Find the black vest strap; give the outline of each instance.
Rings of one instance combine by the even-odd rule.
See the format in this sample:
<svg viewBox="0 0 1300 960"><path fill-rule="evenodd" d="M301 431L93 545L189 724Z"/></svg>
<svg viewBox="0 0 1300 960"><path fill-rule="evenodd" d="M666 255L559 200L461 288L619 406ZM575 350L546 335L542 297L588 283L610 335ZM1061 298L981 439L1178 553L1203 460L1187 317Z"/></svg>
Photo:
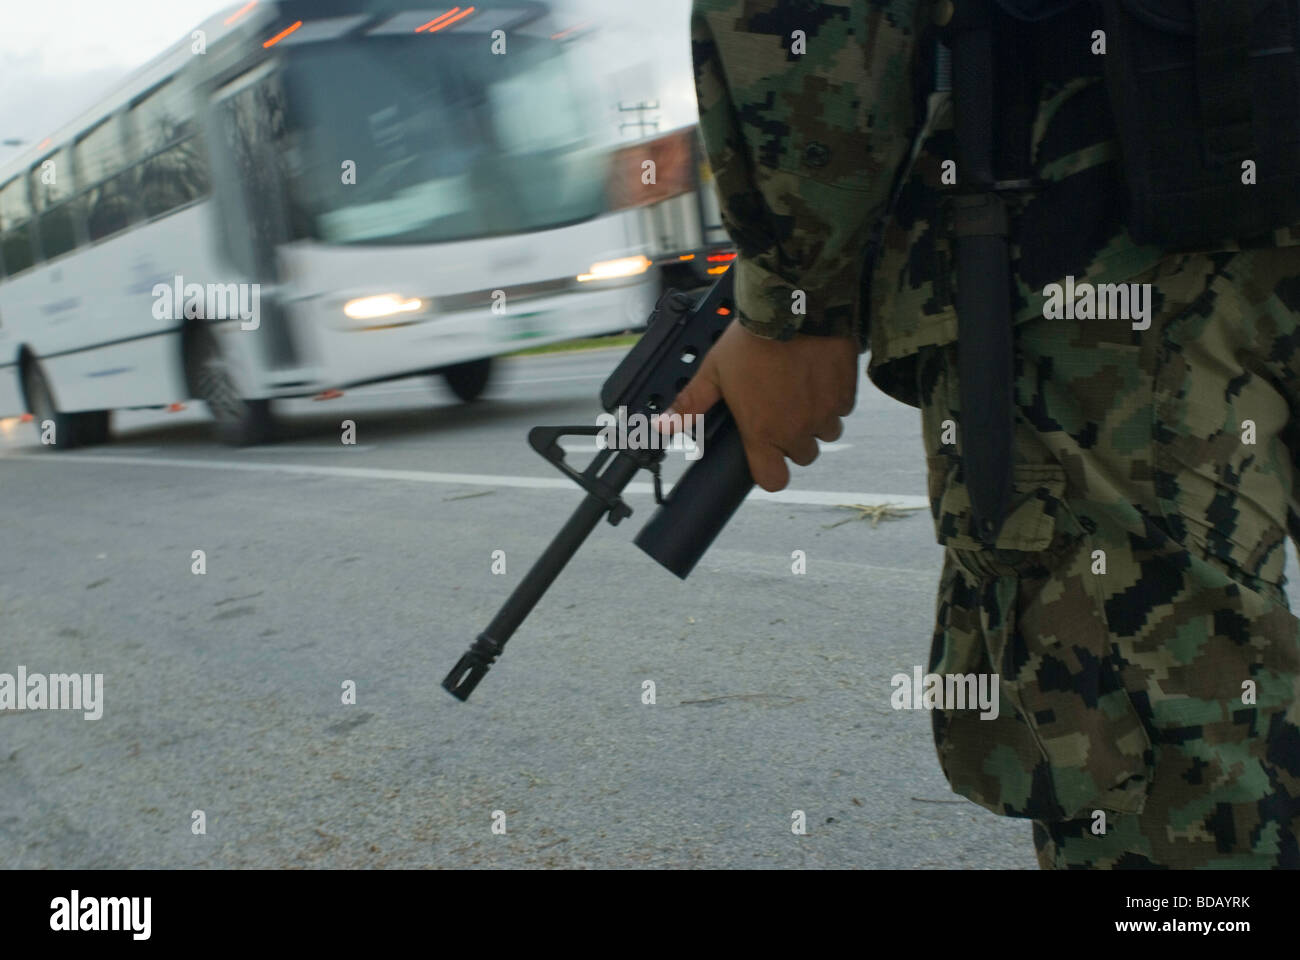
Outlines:
<svg viewBox="0 0 1300 960"><path fill-rule="evenodd" d="M1196 25L1195 74L1199 98L1201 126L1205 134L1210 163L1225 163L1249 158L1253 147L1253 115L1251 99L1249 57L1252 13L1246 0L1195 0L1194 11Z"/></svg>
<svg viewBox="0 0 1300 960"><path fill-rule="evenodd" d="M1093 32L1102 28L1102 18L1098 6L1089 0L1075 5L1049 18L1030 24L1021 24L1026 29L1027 51L1033 62L1036 75L1040 81L1062 84L1069 80L1084 76L1102 76L1104 72L1104 57L1093 53Z"/></svg>
<svg viewBox="0 0 1300 960"><path fill-rule="evenodd" d="M1300 224L1300 0L1101 0L1107 34L1106 84L1120 139L1125 181L1130 195L1128 230L1138 242L1185 250L1221 248L1224 241L1269 238L1274 230Z"/></svg>

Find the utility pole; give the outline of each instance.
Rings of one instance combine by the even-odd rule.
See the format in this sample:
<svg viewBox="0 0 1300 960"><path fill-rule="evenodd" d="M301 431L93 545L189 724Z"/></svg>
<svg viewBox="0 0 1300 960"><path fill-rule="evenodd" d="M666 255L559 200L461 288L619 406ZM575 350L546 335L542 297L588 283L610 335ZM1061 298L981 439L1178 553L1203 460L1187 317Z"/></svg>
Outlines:
<svg viewBox="0 0 1300 960"><path fill-rule="evenodd" d="M618 106L619 113L629 115L629 119L620 123L620 136L626 136L627 129L634 128L637 132L632 136L642 136L648 128L650 132L658 132L660 120L658 115L649 116L650 112L661 109L659 100L647 101L643 100L634 103L620 102Z"/></svg>

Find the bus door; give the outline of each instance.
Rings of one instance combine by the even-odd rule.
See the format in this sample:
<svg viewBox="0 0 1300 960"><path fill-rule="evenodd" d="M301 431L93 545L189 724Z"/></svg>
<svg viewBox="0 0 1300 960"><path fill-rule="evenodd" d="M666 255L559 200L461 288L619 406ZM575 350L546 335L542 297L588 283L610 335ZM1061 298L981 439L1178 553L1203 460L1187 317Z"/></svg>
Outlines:
<svg viewBox="0 0 1300 960"><path fill-rule="evenodd" d="M309 343L295 333L294 318L304 297L284 268L280 250L295 237L288 191L288 177L286 104L281 78L275 63L267 63L246 72L217 90L212 99L212 121L214 125L214 190L222 236L221 248L226 259L244 281L260 285L260 319L256 331L240 330L239 325L223 324L243 334L238 338L222 337L256 372L250 372L249 396L261 396L290 383L310 379Z"/></svg>

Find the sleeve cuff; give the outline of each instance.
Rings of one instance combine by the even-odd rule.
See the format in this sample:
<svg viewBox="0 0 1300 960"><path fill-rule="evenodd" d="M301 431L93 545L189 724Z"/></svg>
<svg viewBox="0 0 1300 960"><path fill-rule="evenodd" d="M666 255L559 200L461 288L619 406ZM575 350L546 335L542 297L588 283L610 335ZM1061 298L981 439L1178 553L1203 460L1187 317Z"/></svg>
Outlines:
<svg viewBox="0 0 1300 960"><path fill-rule="evenodd" d="M739 322L750 332L765 339L788 340L798 335L854 337L861 345L863 341L861 326L858 319L858 290L861 278L857 275L834 278L831 282L812 284L807 288L797 287L751 258L741 256L733 264L735 298Z"/></svg>

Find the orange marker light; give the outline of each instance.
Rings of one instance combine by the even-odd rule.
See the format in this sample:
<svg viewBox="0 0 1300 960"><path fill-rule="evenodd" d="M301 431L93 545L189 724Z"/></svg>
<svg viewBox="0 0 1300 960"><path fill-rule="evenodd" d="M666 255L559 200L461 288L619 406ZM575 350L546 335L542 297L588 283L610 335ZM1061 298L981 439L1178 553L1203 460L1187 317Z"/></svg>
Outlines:
<svg viewBox="0 0 1300 960"><path fill-rule="evenodd" d="M555 34L551 35L550 40L561 40L588 26L591 21L584 21L572 27L561 31Z"/></svg>
<svg viewBox="0 0 1300 960"><path fill-rule="evenodd" d="M720 266L708 268L707 273L710 275L719 275L726 272L729 267L727 266Z"/></svg>
<svg viewBox="0 0 1300 960"><path fill-rule="evenodd" d="M224 20L224 25L229 26L245 16L257 5L258 0L251 0L249 2Z"/></svg>
<svg viewBox="0 0 1300 960"><path fill-rule="evenodd" d="M463 11L440 23L436 26L431 27L428 31L430 34L436 32L468 16L474 12L476 8L471 6Z"/></svg>
<svg viewBox="0 0 1300 960"><path fill-rule="evenodd" d="M183 412L186 408L184 403L172 403L167 407L167 412L172 413Z"/></svg>
<svg viewBox="0 0 1300 960"><path fill-rule="evenodd" d="M695 258L695 254L685 254L679 256L679 260L684 261L690 261Z"/></svg>
<svg viewBox="0 0 1300 960"><path fill-rule="evenodd" d="M422 25L416 28L414 32L422 32L434 26L442 21L458 12L461 8L457 6Z"/></svg>
<svg viewBox="0 0 1300 960"><path fill-rule="evenodd" d="M716 311L717 315L724 316L728 316L731 314L731 310L726 307L718 307Z"/></svg>
<svg viewBox="0 0 1300 960"><path fill-rule="evenodd" d="M51 138L44 138L38 146L38 149L44 149L50 145L52 141Z"/></svg>
<svg viewBox="0 0 1300 960"><path fill-rule="evenodd" d="M312 398L316 401L322 401L340 398L344 396L344 392L336 389L327 389Z"/></svg>
<svg viewBox="0 0 1300 960"><path fill-rule="evenodd" d="M304 24L300 19L278 34L263 43L263 48L269 48L297 30Z"/></svg>
<svg viewBox="0 0 1300 960"><path fill-rule="evenodd" d="M34 416L30 413L23 413L19 419L21 423L28 423L33 422Z"/></svg>

